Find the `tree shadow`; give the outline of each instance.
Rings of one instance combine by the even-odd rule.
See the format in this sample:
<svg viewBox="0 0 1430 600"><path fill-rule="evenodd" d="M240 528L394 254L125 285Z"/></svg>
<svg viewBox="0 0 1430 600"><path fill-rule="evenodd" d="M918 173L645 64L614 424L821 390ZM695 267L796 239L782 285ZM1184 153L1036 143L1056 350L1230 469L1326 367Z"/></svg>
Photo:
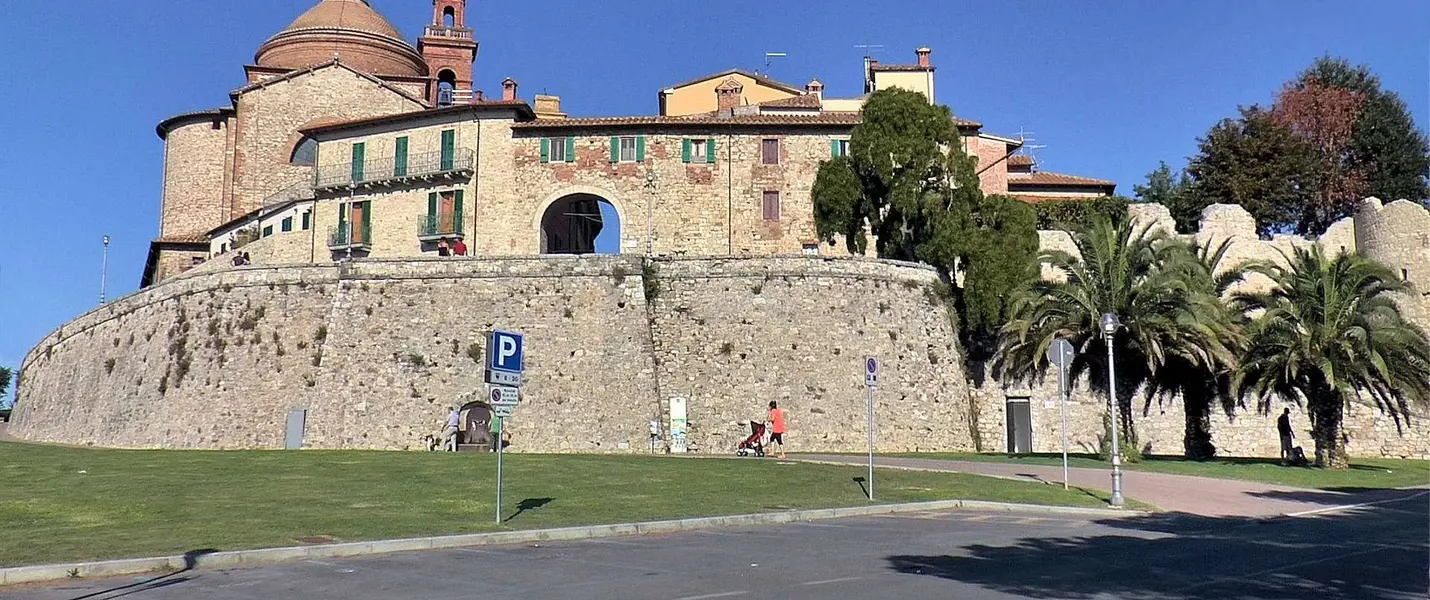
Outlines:
<svg viewBox="0 0 1430 600"><path fill-rule="evenodd" d="M530 510L534 510L542 507L554 501L554 498L545 497L541 498L530 498L524 499L517 504L517 511L507 518L502 522L509 522L525 512Z"/></svg>
<svg viewBox="0 0 1430 600"><path fill-rule="evenodd" d="M1247 492L1247 496L1269 499L1331 505L1348 505L1387 502L1403 499L1409 500L1418 497L1426 497L1430 492L1424 489L1399 489L1352 487L1340 487L1321 490L1279 490L1256 492Z"/></svg>
<svg viewBox="0 0 1430 600"><path fill-rule="evenodd" d="M1430 521L1425 497L1407 497L1389 503L1306 518L1203 517L1179 513L1104 520L1095 523L1120 531L1068 537L1025 537L1003 545L968 544L941 555L887 555L888 567L896 573L935 577L1025 598L1163 600L1279 600L1302 599L1333 600L1390 600L1423 599L1430 588L1430 577L1425 568L1430 552L1424 533Z"/></svg>
<svg viewBox="0 0 1430 600"><path fill-rule="evenodd" d="M183 555L185 565L182 569L126 585L107 589L75 597L70 600L85 600L98 599L109 600L139 593L181 584L194 578L180 574L194 570L202 556L219 551L211 548L188 551Z"/></svg>

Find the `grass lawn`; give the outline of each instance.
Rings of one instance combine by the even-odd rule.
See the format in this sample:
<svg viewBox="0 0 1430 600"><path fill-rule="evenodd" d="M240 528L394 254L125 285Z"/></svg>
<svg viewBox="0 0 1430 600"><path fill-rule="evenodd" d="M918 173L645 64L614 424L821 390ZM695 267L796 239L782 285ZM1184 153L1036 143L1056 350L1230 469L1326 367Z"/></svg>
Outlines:
<svg viewBox="0 0 1430 600"><path fill-rule="evenodd" d="M610 523L866 504L856 477L866 472L860 467L778 463L772 459L715 459L626 456L508 454L504 462L504 525L494 525L494 454L331 451L131 451L79 449L0 442L0 566L172 554L201 549L230 550L314 543ZM958 498L1075 506L1106 506L1084 490L1065 492L1059 487L957 474L880 470L876 490L880 503ZM538 506L518 513L518 505Z"/></svg>
<svg viewBox="0 0 1430 600"><path fill-rule="evenodd" d="M1216 478L1244 480L1309 489L1386 489L1430 484L1430 460L1353 458L1349 469L1343 470L1283 466L1277 459L1251 458L1226 458L1203 462L1190 461L1176 456L1145 457L1143 462L1127 464L1127 469ZM1012 456L1003 454L947 453L898 454L906 457L1061 466L1061 454L1041 454ZM1069 454L1069 466L1103 469L1110 468L1110 464L1088 454Z"/></svg>

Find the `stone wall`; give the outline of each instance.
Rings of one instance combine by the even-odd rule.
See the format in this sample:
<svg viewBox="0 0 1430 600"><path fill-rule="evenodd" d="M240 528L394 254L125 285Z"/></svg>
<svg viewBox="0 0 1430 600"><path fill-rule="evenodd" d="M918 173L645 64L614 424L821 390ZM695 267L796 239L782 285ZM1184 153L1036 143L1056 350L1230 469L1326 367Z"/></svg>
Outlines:
<svg viewBox="0 0 1430 600"><path fill-rule="evenodd" d="M172 128L165 137L163 185L161 197L159 238L190 239L204 236L207 232L223 223L222 205L226 163L226 153L229 128L227 119L215 115L212 121L198 121Z"/></svg>
<svg viewBox="0 0 1430 600"><path fill-rule="evenodd" d="M928 290L937 277L924 268L877 261L794 258L658 260L651 271L661 290L647 306L642 260L634 257L533 257L494 260L363 260L333 265L255 266L188 273L106 305L68 323L42 340L22 364L12 434L23 439L113 447L280 448L288 410L307 409L307 448L409 449L440 425L448 407L471 396L484 397L480 363L485 331L494 327L526 333L528 378L522 407L509 423L517 451L586 452L648 451L648 420L663 419L670 395L690 397L691 441L699 452L728 453L749 418L759 418L768 399L784 400L790 409L791 450L857 450L863 447L860 359L872 351L886 358L880 427L882 449L969 450L961 371L947 314Z"/></svg>

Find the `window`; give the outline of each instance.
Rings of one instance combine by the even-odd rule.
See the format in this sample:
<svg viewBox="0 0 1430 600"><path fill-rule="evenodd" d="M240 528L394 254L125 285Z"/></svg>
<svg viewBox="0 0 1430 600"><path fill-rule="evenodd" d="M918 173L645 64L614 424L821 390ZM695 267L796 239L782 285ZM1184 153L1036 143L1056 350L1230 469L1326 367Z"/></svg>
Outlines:
<svg viewBox="0 0 1430 600"><path fill-rule="evenodd" d="M1409 281L1410 277L1408 269L1402 269L1402 280L1405 281Z"/></svg>
<svg viewBox="0 0 1430 600"><path fill-rule="evenodd" d="M682 158L684 163L709 164L713 164L715 155L715 141L712 139L684 139L682 146Z"/></svg>
<svg viewBox="0 0 1430 600"><path fill-rule="evenodd" d="M394 176L399 177L403 177L407 175L408 171L408 156L409 138L406 136L396 138L395 147L394 172Z"/></svg>
<svg viewBox="0 0 1430 600"><path fill-rule="evenodd" d="M351 178L354 183L364 181L364 167L365 143L360 142L352 144L351 155Z"/></svg>
<svg viewBox="0 0 1430 600"><path fill-rule="evenodd" d="M779 139L763 139L761 146L761 154L762 164L771 165L779 164L780 158Z"/></svg>
<svg viewBox="0 0 1430 600"><path fill-rule="evenodd" d="M274 226L270 225L262 228L262 237L267 237L273 235L273 227Z"/></svg>
<svg viewBox="0 0 1430 600"><path fill-rule="evenodd" d="M767 221L778 221L780 218L780 195L778 191L765 191L763 194L763 218Z"/></svg>
<svg viewBox="0 0 1430 600"><path fill-rule="evenodd" d="M574 136L563 138L542 138L541 143L541 162L574 162L576 145Z"/></svg>
<svg viewBox="0 0 1430 600"><path fill-rule="evenodd" d="M444 27L451 28L455 26L455 12L453 7L449 6L443 10L443 23Z"/></svg>
<svg viewBox="0 0 1430 600"><path fill-rule="evenodd" d="M637 161L637 140L633 137L622 137L619 141L619 162L633 162Z"/></svg>
<svg viewBox="0 0 1430 600"><path fill-rule="evenodd" d="M281 223L281 232L291 232L293 229L293 217L289 216L291 217L284 218Z"/></svg>
<svg viewBox="0 0 1430 600"><path fill-rule="evenodd" d="M315 139L304 136L294 147L290 157L290 164L302 166L312 166L316 164L318 142Z"/></svg>
<svg viewBox="0 0 1430 600"><path fill-rule="evenodd" d="M440 168L443 172L452 170L454 166L455 144L455 130L449 130L441 131L441 154L440 159L441 163Z"/></svg>
<svg viewBox="0 0 1430 600"><path fill-rule="evenodd" d="M819 245L816 243L804 243L802 246L802 253L806 256L819 256Z"/></svg>
<svg viewBox="0 0 1430 600"><path fill-rule="evenodd" d="M311 225L311 212L304 212L301 216L301 230L306 231L310 229Z"/></svg>
<svg viewBox="0 0 1430 600"><path fill-rule="evenodd" d="M840 157L848 155L849 140L845 139L835 139L831 141L831 157Z"/></svg>

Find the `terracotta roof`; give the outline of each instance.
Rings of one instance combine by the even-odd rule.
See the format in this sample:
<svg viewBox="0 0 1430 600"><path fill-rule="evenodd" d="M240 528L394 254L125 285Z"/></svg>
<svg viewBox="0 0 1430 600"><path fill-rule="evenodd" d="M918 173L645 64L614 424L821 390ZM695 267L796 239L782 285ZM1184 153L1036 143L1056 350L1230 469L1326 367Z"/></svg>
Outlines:
<svg viewBox="0 0 1430 600"><path fill-rule="evenodd" d="M239 95L277 83L289 80L331 66L337 66L343 68L380 86L395 92L424 106L431 106L425 99L414 96L405 89L395 86L384 80L349 66L336 57L329 60L250 84L231 92L230 96L235 98Z"/></svg>
<svg viewBox="0 0 1430 600"><path fill-rule="evenodd" d="M1031 167L1035 162L1031 156L1021 155L1013 155L1008 158L1008 162L1009 166L1022 167Z"/></svg>
<svg viewBox="0 0 1430 600"><path fill-rule="evenodd" d="M1035 204L1053 202L1091 201L1103 196L1051 196L1035 194L1028 194L1012 191L1008 194L1027 203Z"/></svg>
<svg viewBox="0 0 1430 600"><path fill-rule="evenodd" d="M913 72L934 71L936 67L930 66L922 66L915 64L906 64L902 65L888 64L875 64L870 66L870 71L906 72Z"/></svg>
<svg viewBox="0 0 1430 600"><path fill-rule="evenodd" d="M759 107L782 108L806 108L817 109L821 107L822 103L820 97L815 94L804 94L795 96L759 103Z"/></svg>
<svg viewBox="0 0 1430 600"><path fill-rule="evenodd" d="M976 121L954 117L955 126L969 128L982 128L982 123Z"/></svg>
<svg viewBox="0 0 1430 600"><path fill-rule="evenodd" d="M305 29L325 28L338 29L347 29L365 31L400 40L404 37L393 25L369 6L365 0L323 0L300 16L284 29L283 32Z"/></svg>
<svg viewBox="0 0 1430 600"><path fill-rule="evenodd" d="M156 238L152 243L165 244L197 244L199 243L206 244L210 243L210 238L205 235L198 235L182 236L173 235Z"/></svg>
<svg viewBox="0 0 1430 600"><path fill-rule="evenodd" d="M738 115L723 117L706 115L687 117L646 116L593 118L573 118L515 123L512 129L551 129L584 127L599 128L654 126L837 126L851 127L860 123L859 113L845 112L827 112L817 115Z"/></svg>
<svg viewBox="0 0 1430 600"><path fill-rule="evenodd" d="M524 100L503 100L485 101L468 104L457 104L444 107L359 119L312 127L300 130L303 134L313 134L328 133L358 128L373 125L397 122L415 118L423 118L468 112L475 112L494 109L515 109L522 118L535 118L534 112Z"/></svg>
<svg viewBox="0 0 1430 600"><path fill-rule="evenodd" d="M1066 174L1047 172L1035 172L1025 177L1010 177L1008 181L1009 186L1020 185L1040 185L1045 186L1049 185L1068 186L1115 186L1115 182L1111 181Z"/></svg>
<svg viewBox="0 0 1430 600"><path fill-rule="evenodd" d="M697 78L687 81L669 86L665 86L662 90L667 89L684 87L712 79L738 74L751 78L765 85L793 93L800 94L805 92L805 90L785 83L774 80L759 74L746 71L739 69L730 69L725 71Z"/></svg>
<svg viewBox="0 0 1430 600"><path fill-rule="evenodd" d="M385 74L424 76L428 75L428 65L420 54L406 42L401 33L371 7L366 0L322 0L264 43L255 54L255 62L262 66L298 69L336 55L343 55L365 72Z"/></svg>
<svg viewBox="0 0 1430 600"><path fill-rule="evenodd" d="M160 122L156 127L156 132L161 139L166 139L168 133L176 126L185 122L210 122L222 118L226 118L235 112L230 108L218 108L184 113L170 117Z"/></svg>

